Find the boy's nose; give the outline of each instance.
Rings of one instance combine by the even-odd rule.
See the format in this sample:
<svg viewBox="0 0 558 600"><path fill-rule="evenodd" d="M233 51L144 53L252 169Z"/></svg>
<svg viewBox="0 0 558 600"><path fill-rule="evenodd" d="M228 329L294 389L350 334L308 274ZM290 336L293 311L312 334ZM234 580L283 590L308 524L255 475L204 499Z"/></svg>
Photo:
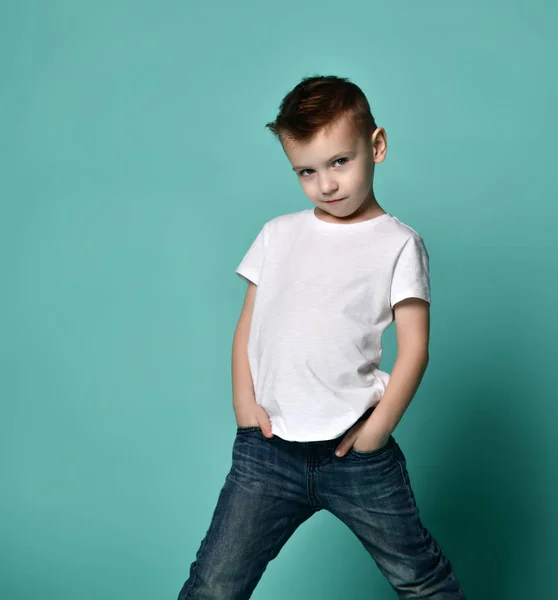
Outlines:
<svg viewBox="0 0 558 600"><path fill-rule="evenodd" d="M324 200L329 200L332 195L332 193L336 191L338 187L336 183L332 180L323 180L320 184L321 193L325 196Z"/></svg>

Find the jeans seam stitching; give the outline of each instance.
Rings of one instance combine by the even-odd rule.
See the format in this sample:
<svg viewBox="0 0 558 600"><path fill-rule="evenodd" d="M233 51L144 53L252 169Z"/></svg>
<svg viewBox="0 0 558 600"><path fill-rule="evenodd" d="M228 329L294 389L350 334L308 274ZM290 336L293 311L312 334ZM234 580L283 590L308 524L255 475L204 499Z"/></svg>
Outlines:
<svg viewBox="0 0 558 600"><path fill-rule="evenodd" d="M409 497L413 510L413 511L418 522L420 520L417 507L412 494L409 484L401 463L397 456L394 457L399 467L403 481ZM425 534L423 528L420 527L420 523L417 522L417 526L419 530L421 539L423 543L428 554L432 556L436 557L436 554L429 548Z"/></svg>

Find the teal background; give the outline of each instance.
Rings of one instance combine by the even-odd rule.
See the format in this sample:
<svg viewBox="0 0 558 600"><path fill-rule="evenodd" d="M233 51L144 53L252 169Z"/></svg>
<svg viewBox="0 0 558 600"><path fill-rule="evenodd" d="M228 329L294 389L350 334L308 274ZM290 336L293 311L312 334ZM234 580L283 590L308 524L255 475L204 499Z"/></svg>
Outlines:
<svg viewBox="0 0 558 600"><path fill-rule="evenodd" d="M276 116L281 98L306 74L347 76L366 92L378 123L387 128L388 159L376 169L375 189L381 206L422 234L431 257L432 312L431 361L421 386L395 433L406 457L421 516L452 561L469 599L516 600L554 597L558 531L556 347L557 334L556 139L556 6L549 2L284 2L58 2L3 2L0 7L1 365L0 460L1 467L0 598L8 600L83 600L176 598L205 533L230 463L235 428L230 377L232 338L247 286L234 270L264 222L277 215L310 207L280 147L263 125ZM394 592L355 536L324 510L301 526L264 574L253 599L395 599ZM393 325L386 331L383 368L390 371L396 349Z"/></svg>

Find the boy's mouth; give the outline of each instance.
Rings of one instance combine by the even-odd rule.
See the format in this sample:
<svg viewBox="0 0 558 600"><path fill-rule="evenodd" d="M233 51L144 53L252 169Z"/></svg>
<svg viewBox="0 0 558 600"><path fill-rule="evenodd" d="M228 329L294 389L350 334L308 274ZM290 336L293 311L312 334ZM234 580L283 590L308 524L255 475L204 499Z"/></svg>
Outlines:
<svg viewBox="0 0 558 600"><path fill-rule="evenodd" d="M334 203L332 204L338 203L345 199L346 198L343 198L334 200L326 201L326 203Z"/></svg>

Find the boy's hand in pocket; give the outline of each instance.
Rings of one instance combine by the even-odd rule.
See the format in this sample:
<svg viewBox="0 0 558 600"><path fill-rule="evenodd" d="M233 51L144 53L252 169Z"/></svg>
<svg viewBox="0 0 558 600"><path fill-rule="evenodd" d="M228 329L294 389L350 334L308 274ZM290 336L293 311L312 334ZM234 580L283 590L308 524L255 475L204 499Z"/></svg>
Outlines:
<svg viewBox="0 0 558 600"><path fill-rule="evenodd" d="M271 422L267 413L261 405L254 403L249 410L243 411L242 415L236 415L237 427L259 427L264 435L269 438L274 437L271 430L272 428Z"/></svg>
<svg viewBox="0 0 558 600"><path fill-rule="evenodd" d="M349 429L335 451L336 456L344 456L352 446L356 451L365 452L370 452L383 447L387 442L390 436L389 432L372 429L369 427L364 427L368 420L363 420Z"/></svg>

